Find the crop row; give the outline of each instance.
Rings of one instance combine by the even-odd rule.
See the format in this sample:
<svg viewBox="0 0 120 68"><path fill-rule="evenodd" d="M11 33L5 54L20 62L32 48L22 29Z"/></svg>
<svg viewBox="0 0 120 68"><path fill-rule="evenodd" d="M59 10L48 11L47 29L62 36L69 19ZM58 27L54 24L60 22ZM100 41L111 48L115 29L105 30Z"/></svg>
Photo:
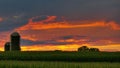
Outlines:
<svg viewBox="0 0 120 68"><path fill-rule="evenodd" d="M83 62L120 62L120 52L54 52L50 51L52 52L4 52L0 53L0 60L15 60L30 61L68 61Z"/></svg>

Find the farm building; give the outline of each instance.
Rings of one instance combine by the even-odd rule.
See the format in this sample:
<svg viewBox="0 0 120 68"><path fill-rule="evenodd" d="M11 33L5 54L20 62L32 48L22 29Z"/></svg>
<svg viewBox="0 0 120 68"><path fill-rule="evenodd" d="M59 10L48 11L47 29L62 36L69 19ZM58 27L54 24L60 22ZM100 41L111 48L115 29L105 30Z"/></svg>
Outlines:
<svg viewBox="0 0 120 68"><path fill-rule="evenodd" d="M5 44L5 48L4 46L5 51L20 51L21 50L20 45L20 34L17 32L13 32L10 37L11 42Z"/></svg>

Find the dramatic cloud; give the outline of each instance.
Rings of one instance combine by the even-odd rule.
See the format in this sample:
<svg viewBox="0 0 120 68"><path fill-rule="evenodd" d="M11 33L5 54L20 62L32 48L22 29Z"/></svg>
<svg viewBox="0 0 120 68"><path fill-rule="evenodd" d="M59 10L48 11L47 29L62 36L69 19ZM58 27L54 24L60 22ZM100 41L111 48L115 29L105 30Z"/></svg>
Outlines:
<svg viewBox="0 0 120 68"><path fill-rule="evenodd" d="M70 36L66 36L50 39L52 40L44 40L40 41L42 40L33 41L32 39L26 40L28 39L22 39L21 41L23 46L24 45L42 45L40 46L45 45L55 45L53 46L57 45L56 46L60 45L64 45L77 44L79 45L85 43L89 42L89 39L85 36L81 36L75 35L77 36L68 35Z"/></svg>
<svg viewBox="0 0 120 68"><path fill-rule="evenodd" d="M0 32L0 51L4 49L3 47L5 44L5 43L10 41L10 39L8 38L10 38L9 34L12 32L8 31L6 32Z"/></svg>
<svg viewBox="0 0 120 68"><path fill-rule="evenodd" d="M22 50L54 50L58 49L63 50L67 50L72 51L70 50L75 50L79 47L85 45L91 47L96 47L103 51L120 51L120 6L120 0L71 0L44 0L0 0L0 50L4 50L3 49L5 42L10 41L10 34L15 31L19 32L21 36L21 40Z"/></svg>
<svg viewBox="0 0 120 68"><path fill-rule="evenodd" d="M109 27L114 30L120 30L120 25L113 21L108 21L110 22L103 21L93 22L81 24L81 22L78 24L70 24L69 22L65 21L60 21L62 22L56 21L57 17L55 16L48 16L46 19L42 20L38 20L38 17L34 17L30 19L29 20L28 24L25 25L17 29L18 30L35 30L48 29L63 28L76 28L91 27Z"/></svg>

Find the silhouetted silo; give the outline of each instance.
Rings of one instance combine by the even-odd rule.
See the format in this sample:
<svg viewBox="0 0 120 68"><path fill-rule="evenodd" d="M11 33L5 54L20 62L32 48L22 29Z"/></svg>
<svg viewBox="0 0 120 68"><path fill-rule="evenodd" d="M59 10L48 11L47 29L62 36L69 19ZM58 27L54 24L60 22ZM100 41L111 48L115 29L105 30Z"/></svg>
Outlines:
<svg viewBox="0 0 120 68"><path fill-rule="evenodd" d="M6 42L4 47L4 51L10 51L10 42Z"/></svg>
<svg viewBox="0 0 120 68"><path fill-rule="evenodd" d="M21 50L20 45L20 36L18 32L13 32L11 35L11 51L20 51Z"/></svg>

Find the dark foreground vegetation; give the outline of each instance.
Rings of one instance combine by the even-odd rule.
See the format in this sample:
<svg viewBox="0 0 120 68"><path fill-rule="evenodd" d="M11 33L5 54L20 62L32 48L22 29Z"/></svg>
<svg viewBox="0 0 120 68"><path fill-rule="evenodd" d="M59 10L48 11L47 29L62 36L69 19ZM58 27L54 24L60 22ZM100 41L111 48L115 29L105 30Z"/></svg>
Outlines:
<svg viewBox="0 0 120 68"><path fill-rule="evenodd" d="M12 60L27 61L63 61L70 62L68 61L75 62L120 62L120 52L70 52L54 51L44 51L46 52L37 51L33 52L35 51L31 52L33 51L25 51L23 52L1 52L0 55L0 60Z"/></svg>
<svg viewBox="0 0 120 68"><path fill-rule="evenodd" d="M120 68L120 63L116 63L104 62L81 62L83 63L79 62L57 62L53 61L55 62L51 61L0 61L0 68Z"/></svg>

